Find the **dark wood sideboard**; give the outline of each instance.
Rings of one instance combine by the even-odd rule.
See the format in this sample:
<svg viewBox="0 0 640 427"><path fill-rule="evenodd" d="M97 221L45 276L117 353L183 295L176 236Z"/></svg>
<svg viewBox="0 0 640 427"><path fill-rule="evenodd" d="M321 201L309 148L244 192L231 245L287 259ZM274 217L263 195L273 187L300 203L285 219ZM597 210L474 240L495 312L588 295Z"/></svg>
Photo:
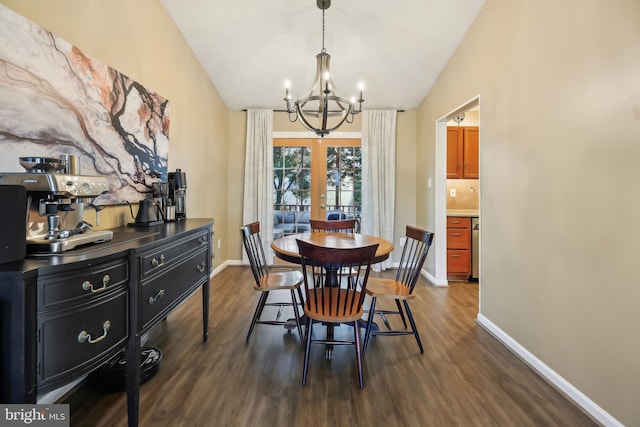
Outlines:
<svg viewBox="0 0 640 427"><path fill-rule="evenodd" d="M141 336L201 287L203 302L203 342L208 339L209 279L212 268L212 236L214 220L193 218L145 228L122 227L114 230L113 241L75 249L61 255L29 257L23 260L0 265L0 403L35 403L38 395L65 385L95 370L124 350L126 355L126 374L129 426L137 426L139 417L140 352Z"/></svg>

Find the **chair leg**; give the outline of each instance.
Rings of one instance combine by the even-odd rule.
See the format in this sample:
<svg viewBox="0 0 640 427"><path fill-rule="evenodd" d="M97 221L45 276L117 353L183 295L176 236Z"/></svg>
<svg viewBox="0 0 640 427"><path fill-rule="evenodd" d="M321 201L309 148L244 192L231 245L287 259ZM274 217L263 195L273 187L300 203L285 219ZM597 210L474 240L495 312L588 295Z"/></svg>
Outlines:
<svg viewBox="0 0 640 427"><path fill-rule="evenodd" d="M363 376L362 361L362 357L360 341L360 336L359 332L358 321L353 321L354 332L354 336L356 352L356 357L358 373L359 381L359 387L362 389L364 386Z"/></svg>
<svg viewBox="0 0 640 427"><path fill-rule="evenodd" d="M260 317L265 306L268 296L269 291L264 291L266 292L262 292L255 310L250 326L246 339L247 344L249 341L257 321Z"/></svg>
<svg viewBox="0 0 640 427"><path fill-rule="evenodd" d="M310 317L307 317L306 334L306 344L304 360L303 372L302 385L306 385L306 381L308 369L309 359L311 346L312 320Z"/></svg>
<svg viewBox="0 0 640 427"><path fill-rule="evenodd" d="M403 299L404 306L413 332L419 347L421 353L424 353L423 347L419 336L417 328L407 301Z"/></svg>
<svg viewBox="0 0 640 427"><path fill-rule="evenodd" d="M370 338L372 325L375 312L375 307L377 299L376 297L372 297L371 305L369 311L365 332L365 337L363 346L362 351L363 356L366 352Z"/></svg>
<svg viewBox="0 0 640 427"><path fill-rule="evenodd" d="M405 318L404 311L403 311L399 300L395 298L395 302L397 306L398 312L399 316L400 314L405 330L407 327L407 323Z"/></svg>
<svg viewBox="0 0 640 427"><path fill-rule="evenodd" d="M295 292L292 288L291 290L292 306L294 313L297 328L301 342L304 342L304 338L302 332L301 322L300 318L299 309Z"/></svg>

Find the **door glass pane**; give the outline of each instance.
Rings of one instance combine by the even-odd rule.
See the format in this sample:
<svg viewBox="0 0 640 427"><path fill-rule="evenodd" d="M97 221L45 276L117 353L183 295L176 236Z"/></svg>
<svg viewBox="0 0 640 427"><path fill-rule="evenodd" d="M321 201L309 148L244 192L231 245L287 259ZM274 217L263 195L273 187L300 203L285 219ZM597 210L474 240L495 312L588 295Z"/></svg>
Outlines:
<svg viewBox="0 0 640 427"><path fill-rule="evenodd" d="M273 147L274 170L273 195L274 217L274 239L286 235L309 231L309 211L311 203L310 197L311 187L311 152L309 147Z"/></svg>
<svg viewBox="0 0 640 427"><path fill-rule="evenodd" d="M361 206L361 151L359 147L327 147L327 183L326 187L327 219L331 220L336 219L341 219L360 218Z"/></svg>

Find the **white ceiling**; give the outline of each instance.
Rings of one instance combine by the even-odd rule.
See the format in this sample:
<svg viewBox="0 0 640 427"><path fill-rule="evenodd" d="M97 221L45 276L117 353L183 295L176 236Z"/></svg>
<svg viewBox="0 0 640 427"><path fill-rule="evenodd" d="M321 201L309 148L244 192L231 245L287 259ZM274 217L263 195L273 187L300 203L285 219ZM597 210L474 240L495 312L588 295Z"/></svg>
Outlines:
<svg viewBox="0 0 640 427"><path fill-rule="evenodd" d="M483 6L485 0L334 0L325 14L325 47L331 58L331 68L337 92L347 98L357 94L357 86L361 81L365 84L363 109L416 109L425 96ZM182 32L228 108L233 109L260 108L284 109L284 82L289 79L293 98L307 95L315 75L316 57L322 46L322 13L313 0L160 0Z"/></svg>

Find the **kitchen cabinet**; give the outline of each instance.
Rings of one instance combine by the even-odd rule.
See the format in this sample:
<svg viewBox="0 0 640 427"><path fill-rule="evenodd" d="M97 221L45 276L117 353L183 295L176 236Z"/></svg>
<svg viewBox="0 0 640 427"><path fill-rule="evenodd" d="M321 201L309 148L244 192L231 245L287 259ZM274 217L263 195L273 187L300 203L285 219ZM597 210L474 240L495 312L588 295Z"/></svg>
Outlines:
<svg viewBox="0 0 640 427"><path fill-rule="evenodd" d="M469 276L471 272L471 217L463 217L447 216L447 273L453 275L464 275Z"/></svg>
<svg viewBox="0 0 640 427"><path fill-rule="evenodd" d="M476 126L451 126L447 128L447 179L479 179L479 128Z"/></svg>

